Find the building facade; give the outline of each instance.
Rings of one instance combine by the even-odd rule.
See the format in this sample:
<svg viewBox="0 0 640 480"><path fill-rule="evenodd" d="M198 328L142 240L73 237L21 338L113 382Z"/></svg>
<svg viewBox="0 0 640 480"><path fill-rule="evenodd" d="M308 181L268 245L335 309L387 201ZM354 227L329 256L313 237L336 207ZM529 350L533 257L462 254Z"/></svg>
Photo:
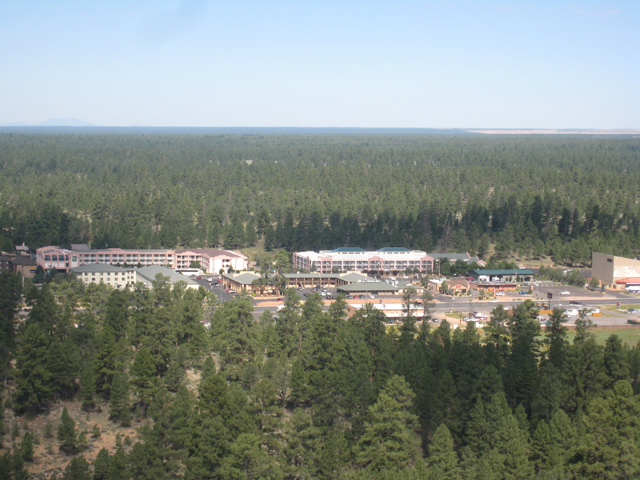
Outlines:
<svg viewBox="0 0 640 480"><path fill-rule="evenodd" d="M294 252L293 257L294 268L310 272L329 273L334 273L350 271L361 271L376 274L396 274L409 269L426 273L433 271L433 258L423 251L392 247L383 248L376 251L366 251L360 248L341 247L336 249L316 252L309 251L305 252Z"/></svg>
<svg viewBox="0 0 640 480"><path fill-rule="evenodd" d="M67 272L72 268L79 266L93 264L99 264L127 266L165 266L173 269L188 268L192 261L198 261L204 270L208 272L218 273L221 269L228 273L230 266L234 270L245 270L248 265L247 257L238 252L214 249L199 249L183 250L161 249L146 250L113 248L103 249L89 249L87 245L79 244L73 244L71 249L65 249L55 246L47 246L37 249L36 254L37 264L48 270L55 268L60 271Z"/></svg>
<svg viewBox="0 0 640 480"><path fill-rule="evenodd" d="M607 286L613 288L625 288L625 283L616 283L616 281L628 278L640 277L640 260L633 259L606 254L592 252L592 273L593 277L599 280L603 286Z"/></svg>
<svg viewBox="0 0 640 480"><path fill-rule="evenodd" d="M124 289L128 287L132 287L137 281L135 268L124 268L111 265L92 264L88 265L84 265L71 268L71 272L75 274L86 285L93 283L104 283L116 289Z"/></svg>
<svg viewBox="0 0 640 480"><path fill-rule="evenodd" d="M188 288L199 288L198 284L188 277L181 275L166 267L160 266L150 266L138 268L131 267L125 268L107 264L90 264L73 267L69 270L73 273L86 285L93 283L104 283L116 289L121 290L132 287L137 283L142 283L151 289L153 286L153 282L159 273L168 278L168 282L171 286L180 281L186 283Z"/></svg>

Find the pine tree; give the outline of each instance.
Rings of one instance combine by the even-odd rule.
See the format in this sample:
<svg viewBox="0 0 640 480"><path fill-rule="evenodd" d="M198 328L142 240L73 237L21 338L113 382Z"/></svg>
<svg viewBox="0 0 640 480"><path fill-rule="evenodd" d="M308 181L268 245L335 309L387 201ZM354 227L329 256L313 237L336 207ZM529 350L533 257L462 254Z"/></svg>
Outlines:
<svg viewBox="0 0 640 480"><path fill-rule="evenodd" d="M213 374L202 378L198 388L199 392L199 408L202 415L208 415L214 417L220 415L224 416L227 412L229 407L229 388L225 380L218 374Z"/></svg>
<svg viewBox="0 0 640 480"><path fill-rule="evenodd" d="M128 378L126 374L118 371L114 376L109 403L109 410L110 418L121 421L123 424L130 423L125 420L130 419L129 387Z"/></svg>
<svg viewBox="0 0 640 480"><path fill-rule="evenodd" d="M387 381L384 389L379 393L377 402L369 408L370 421L365 423L365 432L355 449L356 461L363 466L375 470L387 469L392 470L398 470L407 465L418 456L417 449L419 440L413 430L416 424L417 418L411 411L413 404L414 394L402 377L394 376Z"/></svg>
<svg viewBox="0 0 640 480"><path fill-rule="evenodd" d="M26 431L22 439L20 446L20 453L22 457L25 462L32 462L34 458L34 444L33 446L34 440L32 432Z"/></svg>
<svg viewBox="0 0 640 480"><path fill-rule="evenodd" d="M58 436L59 446L60 450L69 455L74 455L77 451L77 436L75 428L75 422L70 416L66 408L64 406L58 428L57 438Z"/></svg>
<svg viewBox="0 0 640 480"><path fill-rule="evenodd" d="M116 450L110 459L108 480L128 480L131 478L128 474L127 461L125 453L121 444Z"/></svg>
<svg viewBox="0 0 640 480"><path fill-rule="evenodd" d="M435 480L456 480L461 478L458 463L458 458L453 445L453 440L447 427L442 423L436 431L429 447L428 467L427 468L428 478Z"/></svg>
<svg viewBox="0 0 640 480"><path fill-rule="evenodd" d="M96 388L94 368L93 363L88 363L83 367L81 388L82 404L82 410L89 412L95 408L95 400Z"/></svg>
<svg viewBox="0 0 640 480"><path fill-rule="evenodd" d="M110 480L110 476L109 473L111 461L109 453L106 448L102 448L99 452L94 461L93 466L94 473L93 478L95 480Z"/></svg>
<svg viewBox="0 0 640 480"><path fill-rule="evenodd" d="M184 369L178 361L174 358L169 365L167 372L163 380L164 380L163 385L170 391L175 393L183 385L186 374Z"/></svg>
<svg viewBox="0 0 640 480"><path fill-rule="evenodd" d="M146 415L146 410L151 402L155 391L155 376L156 370L154 362L149 352L145 347L141 347L136 354L134 361L130 369L131 381L134 388L134 393L137 397L137 403L142 409L144 415Z"/></svg>
<svg viewBox="0 0 640 480"><path fill-rule="evenodd" d="M605 398L595 398L589 404L583 420L584 426L584 432L577 450L578 456L582 460L574 466L577 477L582 478L606 478L617 479L638 478L640 474L640 401L634 396L630 384L626 381L619 381L615 385L611 394Z"/></svg>
<svg viewBox="0 0 640 480"><path fill-rule="evenodd" d="M115 342L115 333L111 327L104 327L100 334L99 346L94 361L96 387L98 391L103 397L105 401L108 400L111 394L111 386L116 371L116 364L118 353L118 349Z"/></svg>
<svg viewBox="0 0 640 480"><path fill-rule="evenodd" d="M300 405L307 401L308 397L308 378L302 362L298 357L293 362L291 373L291 379L290 386L291 392L289 397L292 402L297 405Z"/></svg>
<svg viewBox="0 0 640 480"><path fill-rule="evenodd" d="M49 342L45 334L37 324L30 324L22 331L20 337L20 346L16 359L16 374L15 381L16 387L14 395L14 410L19 414L26 413L32 415L40 412L47 407L53 396L53 391L51 383L51 374L47 367L47 350Z"/></svg>
<svg viewBox="0 0 640 480"><path fill-rule="evenodd" d="M64 471L63 480L91 480L92 476L91 475L90 468L89 464L83 456L73 457L67 466Z"/></svg>
<svg viewBox="0 0 640 480"><path fill-rule="evenodd" d="M19 276L7 271L0 272L0 377L6 378L9 373L11 362L16 352L15 331L16 315L20 301L20 297L21 289Z"/></svg>
<svg viewBox="0 0 640 480"><path fill-rule="evenodd" d="M612 388L615 383L620 380L629 380L629 367L621 340L617 335L613 334L605 341L604 356L604 367L608 380L605 385L606 388Z"/></svg>

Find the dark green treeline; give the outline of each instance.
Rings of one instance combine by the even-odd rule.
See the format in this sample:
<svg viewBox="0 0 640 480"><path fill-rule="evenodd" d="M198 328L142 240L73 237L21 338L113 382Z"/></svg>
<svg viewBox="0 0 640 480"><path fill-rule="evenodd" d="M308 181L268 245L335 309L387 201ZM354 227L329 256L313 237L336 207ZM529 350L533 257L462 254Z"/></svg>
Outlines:
<svg viewBox="0 0 640 480"><path fill-rule="evenodd" d="M635 137L437 136L354 136L254 135L237 136L109 135L35 135L1 134L0 139L0 228L2 245L25 242L33 248L48 244L91 243L93 247L117 246L130 248L222 246L238 248L264 240L266 247L296 250L357 246L373 249L391 245L442 251L467 251L484 255L492 242L498 259L513 252L530 257L552 255L556 261L575 264L589 263L591 250L634 256L640 255L640 209L638 189L640 182L640 141Z"/></svg>

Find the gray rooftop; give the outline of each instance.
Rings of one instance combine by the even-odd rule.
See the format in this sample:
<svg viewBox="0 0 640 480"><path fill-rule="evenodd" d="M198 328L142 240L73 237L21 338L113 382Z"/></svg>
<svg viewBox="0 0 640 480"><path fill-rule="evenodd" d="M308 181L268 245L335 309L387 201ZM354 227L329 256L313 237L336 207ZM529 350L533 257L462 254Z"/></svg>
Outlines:
<svg viewBox="0 0 640 480"><path fill-rule="evenodd" d="M404 253L409 252L411 251L404 247L385 247L377 250L378 252L391 253L395 253L402 252Z"/></svg>
<svg viewBox="0 0 640 480"><path fill-rule="evenodd" d="M346 292L375 292L380 291L391 292L395 292L399 290L396 286L383 282L377 281L379 282L359 282L353 283L339 287L337 289Z"/></svg>
<svg viewBox="0 0 640 480"><path fill-rule="evenodd" d="M369 277L365 275L354 272L350 272L338 277L342 280L348 282L352 282L365 281L372 280L372 277Z"/></svg>
<svg viewBox="0 0 640 480"><path fill-rule="evenodd" d="M199 287L200 285L189 277L177 273L173 270L169 268L161 266L148 266L146 267L136 268L137 275L141 277L148 282L151 283L159 273L169 278L169 283L172 285L180 281L186 282L189 287Z"/></svg>
<svg viewBox="0 0 640 480"><path fill-rule="evenodd" d="M243 285L251 285L253 281L259 279L260 275L252 273L247 272L243 273L224 274L223 277L228 279L239 283Z"/></svg>
<svg viewBox="0 0 640 480"><path fill-rule="evenodd" d="M132 271L132 268L124 269L126 268L118 267L113 265L105 264L99 264L95 263L93 264L88 264L75 267L71 268L71 271L75 273L85 273L116 272L123 272Z"/></svg>
<svg viewBox="0 0 640 480"><path fill-rule="evenodd" d="M428 255L435 259L442 259L446 258L454 262L457 260L463 260L467 261L478 257L471 258L468 253L428 253Z"/></svg>
<svg viewBox="0 0 640 480"><path fill-rule="evenodd" d="M338 247L340 248L333 249L332 252L339 253L358 253L365 252L365 250L361 248L357 247Z"/></svg>

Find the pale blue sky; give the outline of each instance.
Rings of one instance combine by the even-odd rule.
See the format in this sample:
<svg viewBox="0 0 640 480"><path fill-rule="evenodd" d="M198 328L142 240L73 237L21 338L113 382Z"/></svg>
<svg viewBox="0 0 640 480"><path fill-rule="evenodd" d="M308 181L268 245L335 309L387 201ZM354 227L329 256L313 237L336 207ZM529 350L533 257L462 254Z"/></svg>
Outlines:
<svg viewBox="0 0 640 480"><path fill-rule="evenodd" d="M255 126L485 128L640 128L640 1L421 1L331 0L139 1L0 1L0 123L17 122L39 123L50 118L76 117L101 126Z"/></svg>

